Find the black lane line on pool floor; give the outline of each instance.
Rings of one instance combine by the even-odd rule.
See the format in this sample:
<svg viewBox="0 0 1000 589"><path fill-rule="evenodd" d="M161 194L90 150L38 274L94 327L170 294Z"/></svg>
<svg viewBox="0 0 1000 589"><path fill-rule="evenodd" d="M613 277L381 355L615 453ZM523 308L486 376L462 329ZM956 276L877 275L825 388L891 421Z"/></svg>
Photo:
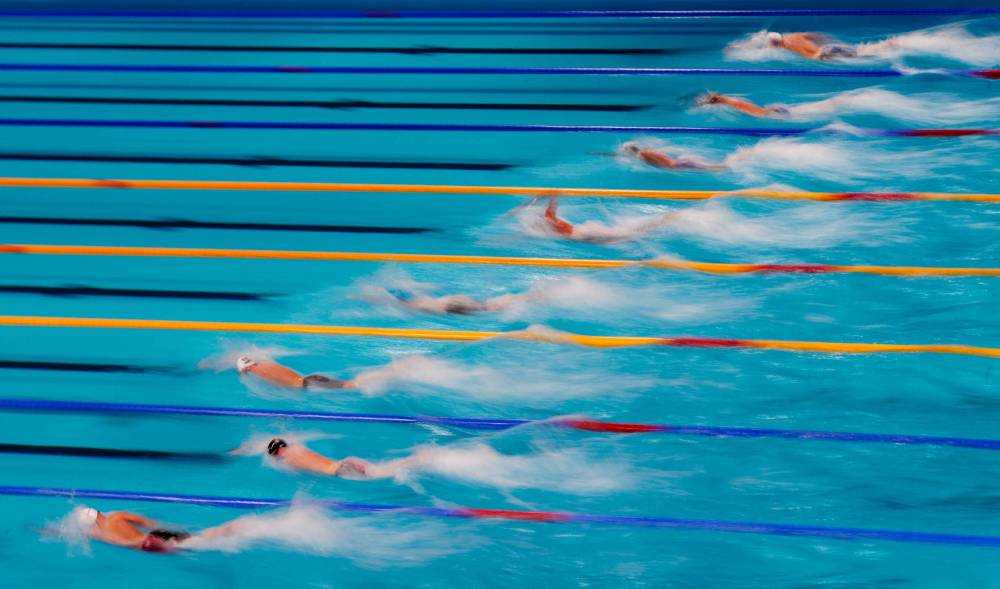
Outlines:
<svg viewBox="0 0 1000 589"><path fill-rule="evenodd" d="M417 45L406 47L353 46L306 46L183 44L58 43L48 42L1 42L0 48L17 49L47 49L164 51L233 52L312 53L329 53L356 54L383 53L409 55L461 54L467 55L665 55L684 52L684 49L652 48L548 48L542 47L528 48L506 47L452 47L429 45Z"/></svg>
<svg viewBox="0 0 1000 589"><path fill-rule="evenodd" d="M141 449L126 449L71 446L0 443L0 454L14 454L95 458L133 459L171 461L183 461L221 463L228 461L229 457L218 453L196 452L179 452Z"/></svg>
<svg viewBox="0 0 1000 589"><path fill-rule="evenodd" d="M427 162L409 161L298 159L264 156L232 157L206 156L161 156L113 154L66 153L17 152L0 152L0 160L21 161L69 161L115 163L188 164L205 165L226 165L255 168L278 167L339 168L452 170L469 171L502 171L517 167L512 164L499 163Z"/></svg>
<svg viewBox="0 0 1000 589"><path fill-rule="evenodd" d="M195 98L96 97L71 96L0 95L0 103L17 103L102 104L200 106L311 108L333 110L360 109L423 109L446 110L502 110L527 111L617 112L632 112L647 109L648 105L572 103L475 102L427 101L378 101L351 99L309 100L235 99Z"/></svg>
<svg viewBox="0 0 1000 589"><path fill-rule="evenodd" d="M418 234L436 232L433 228L351 225L297 224L289 223L231 222L200 221L180 219L121 219L3 216L0 220L0 224L41 225L119 227L132 227L159 230L186 229L208 229L231 230L310 232L333 233L394 234Z"/></svg>
<svg viewBox="0 0 1000 589"><path fill-rule="evenodd" d="M0 293L41 295L57 297L98 297L131 298L183 299L196 300L245 301L264 301L274 296L269 294L223 291L203 291L151 289L108 288L79 285L49 286L0 284Z"/></svg>
<svg viewBox="0 0 1000 589"><path fill-rule="evenodd" d="M38 360L0 359L0 369L15 370L66 372L78 372L106 374L116 373L135 374L164 374L181 376L191 374L191 369L166 366L148 366L128 364Z"/></svg>

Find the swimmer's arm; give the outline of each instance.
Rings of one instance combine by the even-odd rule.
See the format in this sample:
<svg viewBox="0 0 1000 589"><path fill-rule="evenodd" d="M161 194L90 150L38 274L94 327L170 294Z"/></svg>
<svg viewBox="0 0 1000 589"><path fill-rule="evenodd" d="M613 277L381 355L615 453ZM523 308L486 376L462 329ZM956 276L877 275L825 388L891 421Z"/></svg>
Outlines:
<svg viewBox="0 0 1000 589"><path fill-rule="evenodd" d="M138 514L130 512L119 512L119 516L124 520L134 525L145 528L152 528L158 525L156 521Z"/></svg>
<svg viewBox="0 0 1000 589"><path fill-rule="evenodd" d="M729 107L749 115L761 118L768 116L772 111L758 105L751 101L745 99L721 95L720 94L719 101Z"/></svg>

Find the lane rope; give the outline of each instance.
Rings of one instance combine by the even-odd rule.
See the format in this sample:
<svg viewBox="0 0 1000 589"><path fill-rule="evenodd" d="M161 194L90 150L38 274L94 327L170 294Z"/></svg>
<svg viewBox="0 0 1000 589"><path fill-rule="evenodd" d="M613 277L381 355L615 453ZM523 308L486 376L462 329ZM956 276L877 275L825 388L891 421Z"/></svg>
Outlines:
<svg viewBox="0 0 1000 589"><path fill-rule="evenodd" d="M536 511L462 507L454 508L353 503L330 500L311 500L329 509L339 511L412 515L427 517L471 519L495 519L549 523L570 523L627 526L789 536L815 537L846 540L851 539L892 541L991 547L1000 547L1000 536L990 536L789 524L707 519L691 519L649 516L600 515L553 511ZM0 486L0 495L13 496L61 497L75 500L90 499L153 502L247 509L286 507L292 504L289 500L240 498L230 497L46 487Z"/></svg>
<svg viewBox="0 0 1000 589"><path fill-rule="evenodd" d="M945 267L819 264L732 263L700 262L662 258L642 260L561 258L468 255L360 252L156 247L43 244L0 244L0 254L43 255L60 255L160 257L230 259L282 260L293 261L426 263L435 264L490 265L586 269L618 269L632 267L643 267L674 271L689 271L722 275L763 274L818 274L841 273L902 277L1000 277L1000 267Z"/></svg>
<svg viewBox="0 0 1000 589"><path fill-rule="evenodd" d="M33 178L29 177L0 177L0 187L84 188L158 190L272 191L301 192L372 192L383 193L530 196L591 197L676 200L704 200L725 197L796 201L800 200L829 202L852 201L906 202L916 201L1000 202L1000 194L984 193L900 192L823 192L763 189L715 190L684 190L538 187L470 185L434 185L412 184L255 181L148 179Z"/></svg>
<svg viewBox="0 0 1000 589"><path fill-rule="evenodd" d="M304 74L376 75L528 75L643 76L706 75L808 77L900 77L925 74L937 76L980 77L993 80L998 71L990 69L974 70L935 70L931 72L912 72L895 69L825 68L820 69L738 68L633 68L611 67L401 67L311 66L190 65L90 64L50 63L20 63L0 62L0 71L71 72L164 73Z"/></svg>
<svg viewBox="0 0 1000 589"><path fill-rule="evenodd" d="M128 449L76 446L0 443L0 454L14 454L44 456L57 456L81 458L99 458L201 462L222 463L232 459L227 454L206 452L183 452L141 449Z"/></svg>
<svg viewBox="0 0 1000 589"><path fill-rule="evenodd" d="M443 416L316 412L288 410L123 403L49 400L45 399L0 398L0 411L38 411L115 414L178 415L216 417L272 418L337 422L443 426L474 430L497 431L526 425L555 426L591 432L622 434L656 434L721 438L759 438L868 443L885 443L901 445L954 447L987 450L1000 450L1000 440L939 436L831 431L697 425L659 424L610 422L582 417L557 417L545 420L449 417Z"/></svg>
<svg viewBox="0 0 1000 589"><path fill-rule="evenodd" d="M182 10L117 10L103 9L91 10L38 8L30 10L7 9L0 11L0 17L88 17L163 18L286 19L388 19L419 18L440 19L513 18L517 19L576 18L646 19L681 18L807 16L906 16L987 15L1000 13L1000 7L971 7L883 8L781 9L659 10L492 10L482 11L448 10L253 10L227 11L186 9Z"/></svg>
<svg viewBox="0 0 1000 589"><path fill-rule="evenodd" d="M534 330L508 331L510 332L324 325L146 319L83 317L28 316L0 315L0 326L162 330L293 334L310 335L387 338L471 342L499 338L548 343L567 344L599 348L655 346L730 349L753 349L830 354L925 353L963 355L990 358L1000 358L1000 347L987 347L962 344L901 344L841 342L695 337L604 336Z"/></svg>
<svg viewBox="0 0 1000 589"><path fill-rule="evenodd" d="M852 136L889 137L931 137L942 138L997 135L1000 130L987 128L919 129L866 129L847 132L831 128L791 128L647 126L593 125L492 124L363 123L299 122L271 121L234 121L127 119L0 118L0 126L15 127L126 128L155 128L215 130L249 129L256 130L344 131L359 130L382 131L447 132L517 132L534 133L591 132L689 134L704 134L753 137L798 136L809 134L848 134Z"/></svg>
<svg viewBox="0 0 1000 589"><path fill-rule="evenodd" d="M55 49L125 51L239 52L308 53L367 54L372 53L381 53L424 56L445 54L478 55L622 55L632 56L669 55L683 50L667 48L589 48L567 47L457 47L426 45L400 46L347 46L299 45L295 46L279 45L159 44L18 42L0 42L0 49Z"/></svg>

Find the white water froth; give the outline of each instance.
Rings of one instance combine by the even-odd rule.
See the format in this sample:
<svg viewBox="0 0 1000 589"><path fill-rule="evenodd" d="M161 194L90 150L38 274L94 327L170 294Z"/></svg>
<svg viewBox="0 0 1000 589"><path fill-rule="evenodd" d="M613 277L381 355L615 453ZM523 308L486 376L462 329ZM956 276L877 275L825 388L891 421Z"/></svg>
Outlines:
<svg viewBox="0 0 1000 589"><path fill-rule="evenodd" d="M635 486L639 477L629 463L611 458L596 458L579 449L538 449L535 453L513 455L501 453L485 443L476 442L442 446L424 446L415 451L410 458L386 463L381 466L395 470L397 480L403 482L428 474L472 484L494 487L507 492L523 489L537 489L581 495L608 494Z"/></svg>
<svg viewBox="0 0 1000 589"><path fill-rule="evenodd" d="M871 43L861 43L857 45L858 55L893 60L909 57L938 57L972 65L985 66L996 65L1000 60L1000 35L990 35L979 37L972 34L963 26L951 25L915 31L891 37L882 41Z"/></svg>
<svg viewBox="0 0 1000 589"><path fill-rule="evenodd" d="M394 360L387 365L360 373L355 379L362 393L369 395L380 395L393 386L406 386L408 391L419 394L439 394L442 390L476 399L546 405L565 399L576 398L638 390L654 386L656 381L649 378L619 375L589 367L581 367L578 363L555 359L550 354L541 357L539 362L526 365L522 362L500 359L489 364L466 364L424 355L407 355Z"/></svg>
<svg viewBox="0 0 1000 589"><path fill-rule="evenodd" d="M183 544L185 549L203 551L241 552L263 546L326 556L334 555L348 558L361 565L376 568L391 566L414 566L458 550L458 540L442 525L425 521L415 525L403 525L380 516L364 517L336 517L324 506L297 499L290 507L241 517L225 525L225 532L194 537Z"/></svg>
<svg viewBox="0 0 1000 589"><path fill-rule="evenodd" d="M1000 116L1000 98L990 98L979 100L963 100L955 96L942 93L925 93L906 96L889 90L874 87L843 92L818 101L787 105L789 119L804 121L827 120L843 115L862 114L871 114L899 120L931 124L950 124L986 120Z"/></svg>

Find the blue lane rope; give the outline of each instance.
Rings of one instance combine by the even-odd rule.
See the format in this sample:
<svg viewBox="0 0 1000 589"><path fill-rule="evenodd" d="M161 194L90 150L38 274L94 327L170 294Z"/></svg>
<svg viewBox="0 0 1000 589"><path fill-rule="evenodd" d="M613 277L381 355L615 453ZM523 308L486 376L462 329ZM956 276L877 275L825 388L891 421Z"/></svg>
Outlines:
<svg viewBox="0 0 1000 589"><path fill-rule="evenodd" d="M269 417L324 421L432 425L481 430L501 430L528 424L549 424L591 431L626 433L653 433L710 437L762 438L879 443L970 448L985 450L1000 450L1000 440L935 436L801 430L694 425L656 424L623 424L568 418L545 421L518 419L394 415L388 414L309 412L284 410L97 402L65 401L38 399L0 398L0 410L55 411L90 413L130 413L246 417Z"/></svg>
<svg viewBox="0 0 1000 589"><path fill-rule="evenodd" d="M877 540L990 547L1000 547L1000 536L989 536L789 524L707 519L690 519L650 516L626 516L544 511L517 511L501 509L451 508L356 503L331 500L313 500L329 509L338 511L405 514L428 517L451 518L494 518L552 523L574 523L663 528L788 536L800 536L847 540ZM34 496L153 502L247 509L288 507L292 503L288 500L240 498L230 497L64 488L13 486L0 486L0 495L15 496Z"/></svg>
<svg viewBox="0 0 1000 589"><path fill-rule="evenodd" d="M776 128L727 127L646 126L600 125L486 124L369 123L290 122L280 121L225 121L191 120L22 118L0 118L0 126L17 127L67 127L211 129L299 130L304 131L352 131L356 130L377 131L452 132L525 132L529 133L600 132L686 134L703 134L760 137L785 136L797 136L813 133L844 134L855 136L901 137L942 137L976 135L997 135L996 129L960 129L948 130L926 129L855 129L851 133L833 128L816 128L798 127Z"/></svg>
<svg viewBox="0 0 1000 589"><path fill-rule="evenodd" d="M204 73L313 74L361 74L384 75L388 74L447 75L601 75L626 76L717 75L853 77L901 77L915 74L893 69L818 68L814 69L748 68L627 68L611 67L366 67L344 66L256 66L234 65L182 65L99 64L35 63L0 63L0 71L87 72ZM981 76L981 70L935 70L930 74L954 76Z"/></svg>
<svg viewBox="0 0 1000 589"><path fill-rule="evenodd" d="M948 8L937 7L933 8L906 8L884 9L853 8L833 9L747 9L725 10L557 10L547 11L517 10L459 11L435 10L303 10L299 11L273 10L220 11L214 10L85 10L59 9L1 10L0 17L114 17L137 18L221 18L284 19L307 18L336 19L388 18L463 19L486 18L544 19L549 18L675 18L809 16L900 16L987 15L1000 13L1000 8L990 7Z"/></svg>

